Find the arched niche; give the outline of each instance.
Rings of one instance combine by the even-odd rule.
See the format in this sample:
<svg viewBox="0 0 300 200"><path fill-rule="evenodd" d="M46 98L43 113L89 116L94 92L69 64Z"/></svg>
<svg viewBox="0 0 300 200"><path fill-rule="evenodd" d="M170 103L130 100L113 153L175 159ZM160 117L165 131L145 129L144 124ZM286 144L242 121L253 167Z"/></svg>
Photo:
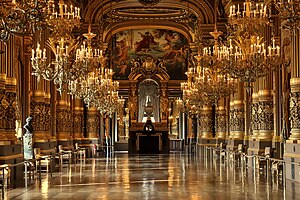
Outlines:
<svg viewBox="0 0 300 200"><path fill-rule="evenodd" d="M148 103L149 107L151 105L153 109L152 113L150 117L151 117L152 122L159 122L160 120L160 90L159 85L155 80L151 79L146 79L139 83L138 90L138 122L146 122L147 118L147 116L145 112L145 107Z"/></svg>
<svg viewBox="0 0 300 200"><path fill-rule="evenodd" d="M147 95L151 95L151 99L154 107L156 109L153 114L155 122L167 122L168 118L168 82L170 78L165 68L162 64L156 64L151 57L147 57L149 58L136 64L132 70L128 77L130 84L129 100L130 118L130 122L142 122L144 112L144 108L146 101ZM145 90L149 90L148 92Z"/></svg>

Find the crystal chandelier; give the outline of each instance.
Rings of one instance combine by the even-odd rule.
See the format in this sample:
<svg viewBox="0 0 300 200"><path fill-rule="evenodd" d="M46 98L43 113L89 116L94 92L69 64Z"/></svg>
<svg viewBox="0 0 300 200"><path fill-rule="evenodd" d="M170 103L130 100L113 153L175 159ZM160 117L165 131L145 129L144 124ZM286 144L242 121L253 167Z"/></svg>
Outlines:
<svg viewBox="0 0 300 200"><path fill-rule="evenodd" d="M219 38L222 33L223 32L217 31L217 27L215 23L215 30L210 33L214 39L214 43L213 47L207 47L203 48L203 56L200 56L200 51L196 57L197 61L197 67L198 75L196 81L198 86L198 90L206 94L210 103L217 104L218 100L223 97L229 96L231 94L235 92L235 87L236 81L230 78L228 74L223 71L229 59L229 49L225 45L219 44Z"/></svg>
<svg viewBox="0 0 300 200"><path fill-rule="evenodd" d="M188 111L193 113L198 112L203 105L206 99L206 97L205 93L201 93L198 88L196 80L197 75L197 71L195 68L191 67L186 73L186 74L188 78L187 82L185 82L181 83L181 90L183 91L182 102L183 107Z"/></svg>
<svg viewBox="0 0 300 200"><path fill-rule="evenodd" d="M48 27L46 22L48 15L47 10L47 6L52 6L53 1L43 0L13 0L11 1L5 1L0 3L0 40L6 42L9 38L11 34L23 35L27 35L33 32L37 29L44 29Z"/></svg>
<svg viewBox="0 0 300 200"><path fill-rule="evenodd" d="M106 69L104 74L101 74L98 78L99 82L97 85L96 90L94 94L94 101L90 102L92 106L96 107L99 111L102 114L106 114L110 116L117 110L118 106L118 100L119 100L118 96L119 82L111 80L114 73L112 69Z"/></svg>
<svg viewBox="0 0 300 200"><path fill-rule="evenodd" d="M274 0L276 9L280 12L279 13L280 18L284 20L284 22L282 26L282 28L292 30L298 28L299 28L300 22L300 1L298 0Z"/></svg>
<svg viewBox="0 0 300 200"><path fill-rule="evenodd" d="M47 11L48 15L47 20L46 19L49 28L53 31L50 37L57 39L59 39L63 36L66 40L70 37L69 33L73 30L74 27L79 27L80 25L80 8L76 7L73 7L73 5L69 5L65 4L63 0L59 0L59 4L54 4L54 0L50 0L52 7L50 6L47 7Z"/></svg>
<svg viewBox="0 0 300 200"><path fill-rule="evenodd" d="M60 87L57 89L60 93L65 90L64 85L68 84L68 82L77 79L80 74L79 68L73 68L78 65L72 65L70 60L71 60L73 51L77 48L77 43L70 33L75 26L79 26L80 22L80 9L76 7L70 6L64 4L63 0L60 0L59 4L56 6L52 0L47 8L48 17L46 21L48 25L53 31L47 41L47 45L55 56L55 60L48 61L46 55L46 50L44 47L43 52L40 48L40 44L37 44L37 48L32 50L32 54L31 63L33 70L32 74L37 76L38 82L41 77L48 81L52 81Z"/></svg>
<svg viewBox="0 0 300 200"><path fill-rule="evenodd" d="M226 53L229 58L228 62L226 65L228 72L233 78L239 78L241 82L246 82L249 88L251 82L255 82L258 78L266 75L274 69L278 67L281 63L280 48L277 44L276 46L274 37L271 45L267 46L259 34L259 25L267 24L267 19L266 7L262 4L256 4L246 1L243 5L244 10L239 10L242 6L238 5L237 7L234 5L230 7L229 23L233 29L232 36L234 39L229 39L229 47Z"/></svg>

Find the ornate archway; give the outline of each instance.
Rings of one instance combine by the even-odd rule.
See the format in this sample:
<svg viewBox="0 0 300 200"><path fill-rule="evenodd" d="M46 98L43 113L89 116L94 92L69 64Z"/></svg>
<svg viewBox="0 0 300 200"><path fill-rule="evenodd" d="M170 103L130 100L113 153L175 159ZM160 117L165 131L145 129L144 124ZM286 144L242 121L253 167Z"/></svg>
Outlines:
<svg viewBox="0 0 300 200"><path fill-rule="evenodd" d="M151 80L157 83L159 90L158 94L159 110L157 116L160 118L156 121L159 121L163 123L167 123L168 117L168 81L170 78L164 65L162 60L157 62L153 58L149 56L142 60L134 60L134 66L131 73L128 76L130 84L129 101L130 119L131 125L142 120L139 120L139 115L141 118L141 112L138 111L141 109L139 99L144 99L147 97L139 97L139 89L140 85L146 80ZM145 94L140 94L141 96Z"/></svg>

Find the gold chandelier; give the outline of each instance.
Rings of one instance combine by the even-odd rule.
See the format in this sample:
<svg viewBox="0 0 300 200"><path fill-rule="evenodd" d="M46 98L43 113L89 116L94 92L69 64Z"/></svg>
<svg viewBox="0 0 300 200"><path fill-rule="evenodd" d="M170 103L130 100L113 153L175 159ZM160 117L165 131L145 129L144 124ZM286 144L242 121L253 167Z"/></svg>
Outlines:
<svg viewBox="0 0 300 200"><path fill-rule="evenodd" d="M198 88L196 79L198 75L197 76L197 72L196 68L191 67L186 73L186 74L188 78L187 82L185 82L181 83L181 89L183 92L182 100L181 101L183 108L189 112L193 113L197 113L203 105L207 97L205 93L201 92L200 91Z"/></svg>
<svg viewBox="0 0 300 200"><path fill-rule="evenodd" d="M78 78L82 70L76 66L79 65L72 65L71 60L73 52L77 48L77 43L73 37L70 33L74 27L80 25L80 9L76 7L70 6L64 4L63 0L60 0L59 4L55 6L54 1L50 0L47 9L48 16L46 21L48 25L53 31L47 41L47 45L55 56L55 59L48 61L46 54L46 48L43 49L43 52L40 48L40 44L37 44L37 48L32 50L31 64L34 70L31 74L37 76L38 82L41 77L48 81L52 81L59 86L57 90L61 93L64 89L65 91L64 85L68 84L69 81L72 81Z"/></svg>
<svg viewBox="0 0 300 200"><path fill-rule="evenodd" d="M299 28L300 22L300 0L274 0L276 9L280 12L279 13L280 18L284 20L284 22L282 26L282 28L290 30L295 30L293 29Z"/></svg>
<svg viewBox="0 0 300 200"><path fill-rule="evenodd" d="M197 59L197 69L198 75L196 79L196 82L198 86L198 90L206 94L210 103L217 104L218 100L231 94L235 92L236 81L232 78L224 71L225 67L228 62L229 58L229 49L224 45L219 43L219 38L222 32L218 31L215 22L215 30L210 33L214 39L214 43L213 47L207 47L203 48L203 56L201 56L199 52L197 56L194 57Z"/></svg>
<svg viewBox="0 0 300 200"><path fill-rule="evenodd" d="M38 29L38 30L47 28L47 24L46 21L48 16L46 11L47 7L52 5L52 2L47 0L13 0L11 1L5 1L0 3L0 40L5 42L9 39L11 34L24 35L28 35L34 32Z"/></svg>
<svg viewBox="0 0 300 200"><path fill-rule="evenodd" d="M239 78L241 82L246 82L249 88L251 82L255 82L258 78L266 75L281 64L280 46L275 45L275 38L272 39L272 44L268 46L267 45L259 34L258 28L263 25L268 23L268 16L265 4L255 4L247 1L242 5L234 5L230 7L229 23L232 29L232 37L229 41L229 46L226 52L229 59L226 65L226 69L231 76L235 78Z"/></svg>

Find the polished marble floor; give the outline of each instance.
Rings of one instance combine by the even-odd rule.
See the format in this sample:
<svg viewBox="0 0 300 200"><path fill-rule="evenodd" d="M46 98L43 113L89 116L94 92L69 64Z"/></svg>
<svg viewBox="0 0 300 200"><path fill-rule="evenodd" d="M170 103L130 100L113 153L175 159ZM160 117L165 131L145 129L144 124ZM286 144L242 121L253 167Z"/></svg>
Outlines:
<svg viewBox="0 0 300 200"><path fill-rule="evenodd" d="M236 165L226 163L219 160L208 160L203 158L203 156L180 153L176 153L168 155L152 155L130 156L126 154L111 154L107 157L88 159L85 163L74 165L69 168L66 163L61 172L54 173L52 178L48 175L44 173L40 183L33 184L27 188L18 188L10 190L6 193L6 199L61 199L65 200L69 199L74 200L88 199L93 200L97 199L110 200L136 200L141 199L182 200L209 200L213 199L218 200L240 200L245 199L250 200L263 199L261 200L292 199L300 199L300 188L298 183L287 181L285 188L281 178L267 178L263 173L259 172L254 173L252 169L244 169Z"/></svg>

